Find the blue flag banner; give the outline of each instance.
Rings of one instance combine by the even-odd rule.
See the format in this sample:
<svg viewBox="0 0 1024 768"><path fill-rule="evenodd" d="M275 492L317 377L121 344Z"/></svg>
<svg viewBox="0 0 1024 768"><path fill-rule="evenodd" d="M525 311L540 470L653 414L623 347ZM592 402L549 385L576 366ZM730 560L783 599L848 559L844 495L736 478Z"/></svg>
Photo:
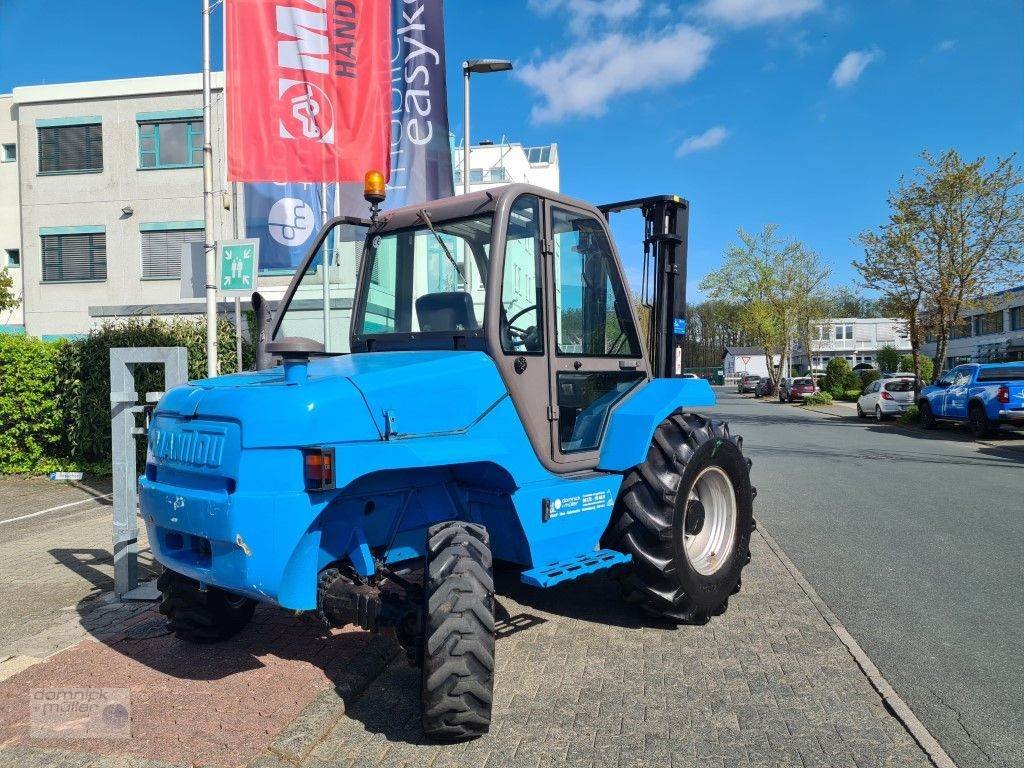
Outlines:
<svg viewBox="0 0 1024 768"><path fill-rule="evenodd" d="M394 30L392 45L392 88L391 173L386 208L394 208L453 195L453 184L445 71L443 0L392 0L392 23Z"/></svg>
<svg viewBox="0 0 1024 768"><path fill-rule="evenodd" d="M392 0L392 26L391 173L384 209L390 209L450 196L454 192L447 106L442 0ZM294 270L305 256L323 225L319 195L319 183L246 183L244 191L246 237L260 239L260 271ZM361 184L328 184L328 218L339 215L367 217L370 210L363 199Z"/></svg>

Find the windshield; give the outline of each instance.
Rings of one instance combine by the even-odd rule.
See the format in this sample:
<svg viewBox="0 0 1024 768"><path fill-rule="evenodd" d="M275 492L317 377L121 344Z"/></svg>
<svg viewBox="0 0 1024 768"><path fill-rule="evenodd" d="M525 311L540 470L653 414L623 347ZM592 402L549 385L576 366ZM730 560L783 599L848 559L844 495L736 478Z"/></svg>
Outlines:
<svg viewBox="0 0 1024 768"><path fill-rule="evenodd" d="M288 336L308 338L323 343L327 352L344 353L349 351L349 335L352 301L356 285L356 273L367 230L365 226L341 223L332 227L304 271L293 295L286 308L274 335L275 340Z"/></svg>
<svg viewBox="0 0 1024 768"><path fill-rule="evenodd" d="M421 226L390 232L372 237L367 263L368 279L361 281L361 316L354 318L355 334L362 335L419 332L452 332L477 330L482 326L490 246L492 214L452 221L432 222L424 218Z"/></svg>

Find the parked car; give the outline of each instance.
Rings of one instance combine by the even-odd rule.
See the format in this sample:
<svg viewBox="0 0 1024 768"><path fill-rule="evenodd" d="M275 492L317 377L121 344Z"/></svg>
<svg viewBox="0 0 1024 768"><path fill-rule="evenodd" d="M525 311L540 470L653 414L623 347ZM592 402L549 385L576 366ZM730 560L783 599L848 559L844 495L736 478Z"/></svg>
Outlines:
<svg viewBox="0 0 1024 768"><path fill-rule="evenodd" d="M995 364L967 364L955 367L922 391L918 398L921 425L928 430L934 428L938 420L967 423L975 437L984 437L1001 424L1024 426L1024 361Z"/></svg>
<svg viewBox="0 0 1024 768"><path fill-rule="evenodd" d="M737 391L740 395L754 391L758 382L762 377L758 375L750 374L746 374L741 376L738 382Z"/></svg>
<svg viewBox="0 0 1024 768"><path fill-rule="evenodd" d="M910 378L903 376L877 380L867 385L857 401L857 413L860 418L865 418L872 414L877 421L881 421L886 418L904 413L913 404L915 395L914 378L911 374Z"/></svg>
<svg viewBox="0 0 1024 768"><path fill-rule="evenodd" d="M683 373L680 377L680 378L687 379L697 379L701 378L696 374L692 373Z"/></svg>
<svg viewBox="0 0 1024 768"><path fill-rule="evenodd" d="M759 380L756 385L754 391L755 398L766 397L772 396L775 393L776 389L774 384L770 378L764 377Z"/></svg>
<svg viewBox="0 0 1024 768"><path fill-rule="evenodd" d="M779 392L779 396L780 402L796 402L816 393L820 390L811 377L798 377L787 380L788 382L784 389L780 387Z"/></svg>

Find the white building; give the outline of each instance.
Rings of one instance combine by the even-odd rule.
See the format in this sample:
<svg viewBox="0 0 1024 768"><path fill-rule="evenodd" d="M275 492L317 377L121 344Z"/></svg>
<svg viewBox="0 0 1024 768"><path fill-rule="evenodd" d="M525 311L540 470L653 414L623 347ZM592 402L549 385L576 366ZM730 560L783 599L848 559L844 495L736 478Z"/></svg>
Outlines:
<svg viewBox="0 0 1024 768"><path fill-rule="evenodd" d="M998 362L1024 360L1024 284L986 297L978 303L980 307L965 314L948 343L943 368L947 370L961 364L971 362ZM921 349L924 354L934 356L936 349L935 339L930 339Z"/></svg>
<svg viewBox="0 0 1024 768"><path fill-rule="evenodd" d="M814 371L824 371L830 360L836 357L843 357L851 367L876 367L877 353L882 346L892 346L902 353L909 353L911 349L909 337L904 331L900 320L892 318L828 318L820 321L812 327L812 367ZM799 343L793 357L793 367L799 372L806 372L806 354Z"/></svg>
<svg viewBox="0 0 1024 768"><path fill-rule="evenodd" d="M557 144L529 147L509 142L504 138L498 143L487 140L470 147L470 191L478 191L512 183L527 183L560 192L560 170ZM463 152L461 147L454 147L453 152L453 165L456 195L463 192L462 170Z"/></svg>
<svg viewBox="0 0 1024 768"><path fill-rule="evenodd" d="M22 293L21 245L18 170L18 160L19 148L17 134L17 122L13 106L13 95L0 93L0 272L5 268L12 279L12 289L16 298L21 299ZM0 313L0 333L24 334L23 307L19 307Z"/></svg>

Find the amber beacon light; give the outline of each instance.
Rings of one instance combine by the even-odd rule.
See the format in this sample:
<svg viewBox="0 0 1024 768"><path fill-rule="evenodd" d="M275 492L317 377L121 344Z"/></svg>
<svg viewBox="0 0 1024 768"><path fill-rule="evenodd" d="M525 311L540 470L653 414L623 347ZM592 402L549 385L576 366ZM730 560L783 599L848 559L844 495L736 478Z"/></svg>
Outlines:
<svg viewBox="0 0 1024 768"><path fill-rule="evenodd" d="M364 199L368 202L375 205L382 203L385 199L385 182L383 174L378 171L369 171L365 174L364 181Z"/></svg>

